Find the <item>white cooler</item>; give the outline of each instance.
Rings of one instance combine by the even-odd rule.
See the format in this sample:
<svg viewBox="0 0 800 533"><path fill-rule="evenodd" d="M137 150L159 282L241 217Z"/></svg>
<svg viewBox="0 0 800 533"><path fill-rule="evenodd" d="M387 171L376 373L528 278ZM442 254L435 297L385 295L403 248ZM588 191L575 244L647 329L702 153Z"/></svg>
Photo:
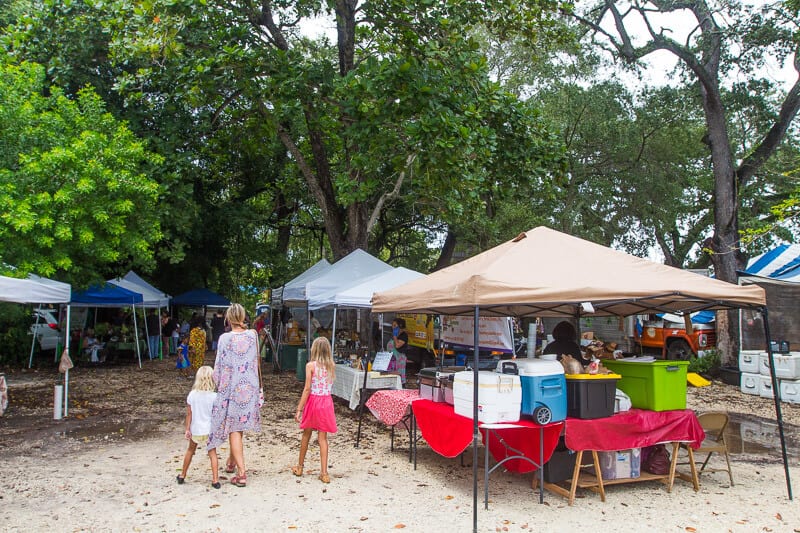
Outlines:
<svg viewBox="0 0 800 533"><path fill-rule="evenodd" d="M756 374L760 373L760 357L763 352L762 350L742 350L739 355L739 368L742 373Z"/></svg>
<svg viewBox="0 0 800 533"><path fill-rule="evenodd" d="M483 423L519 422L522 399L521 381L519 375L501 374L490 371L479 371L478 376L478 420ZM474 371L463 371L455 373L453 385L454 410L456 414L473 419Z"/></svg>
<svg viewBox="0 0 800 533"><path fill-rule="evenodd" d="M783 354L773 353L773 358L775 369L776 377L783 379L787 379L794 380L800 378L800 353L793 352L788 354ZM769 355L763 352L760 356L760 374L770 376L769 363Z"/></svg>

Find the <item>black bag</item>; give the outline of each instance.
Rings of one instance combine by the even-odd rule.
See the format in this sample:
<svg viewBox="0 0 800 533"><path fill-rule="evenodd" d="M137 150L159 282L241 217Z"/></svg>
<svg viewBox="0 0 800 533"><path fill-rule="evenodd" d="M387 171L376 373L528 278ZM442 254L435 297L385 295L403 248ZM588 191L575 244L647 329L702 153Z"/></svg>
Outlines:
<svg viewBox="0 0 800 533"><path fill-rule="evenodd" d="M664 444L658 444L648 448L646 456L642 465L642 469L650 473L658 475L664 475L669 474L671 462L669 452Z"/></svg>

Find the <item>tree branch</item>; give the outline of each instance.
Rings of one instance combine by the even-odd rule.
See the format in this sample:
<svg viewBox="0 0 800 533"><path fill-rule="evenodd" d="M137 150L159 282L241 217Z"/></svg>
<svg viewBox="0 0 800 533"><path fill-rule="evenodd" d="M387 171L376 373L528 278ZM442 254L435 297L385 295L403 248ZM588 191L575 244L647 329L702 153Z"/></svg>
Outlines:
<svg viewBox="0 0 800 533"><path fill-rule="evenodd" d="M408 154L406 161L405 168L401 171L399 173L392 190L381 195L371 213L367 226L368 234L377 222L379 216L386 202L391 199L399 196L400 190L406 176L406 173L411 174L412 165L416 158L416 154Z"/></svg>

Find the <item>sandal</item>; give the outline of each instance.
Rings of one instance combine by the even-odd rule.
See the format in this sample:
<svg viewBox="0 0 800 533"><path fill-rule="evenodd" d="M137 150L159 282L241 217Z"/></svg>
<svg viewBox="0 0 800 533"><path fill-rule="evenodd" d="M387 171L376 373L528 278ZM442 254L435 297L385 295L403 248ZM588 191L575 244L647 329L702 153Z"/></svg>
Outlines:
<svg viewBox="0 0 800 533"><path fill-rule="evenodd" d="M247 482L247 478L246 475L236 475L238 476L233 476L231 479L231 484L232 484L238 487L246 487Z"/></svg>
<svg viewBox="0 0 800 533"><path fill-rule="evenodd" d="M318 478L322 483L326 484L330 483L330 478L328 474L326 473L322 474L320 474Z"/></svg>
<svg viewBox="0 0 800 533"><path fill-rule="evenodd" d="M217 481L218 482L212 482L211 487L215 489L219 489L221 488L221 484Z"/></svg>
<svg viewBox="0 0 800 533"><path fill-rule="evenodd" d="M230 463L226 463L225 470L226 473L235 473L236 469L236 468L235 464Z"/></svg>
<svg viewBox="0 0 800 533"><path fill-rule="evenodd" d="M299 477L303 475L303 466L301 465L296 465L291 467L291 471L294 475Z"/></svg>
<svg viewBox="0 0 800 533"><path fill-rule="evenodd" d="M184 484L185 478L179 475L175 477L177 478L176 479L178 484Z"/></svg>

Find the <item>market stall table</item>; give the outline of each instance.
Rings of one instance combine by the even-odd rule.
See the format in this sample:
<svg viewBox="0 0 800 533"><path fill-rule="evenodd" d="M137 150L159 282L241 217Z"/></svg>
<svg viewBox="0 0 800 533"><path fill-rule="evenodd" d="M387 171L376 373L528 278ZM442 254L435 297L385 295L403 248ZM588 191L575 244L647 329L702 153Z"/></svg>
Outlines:
<svg viewBox="0 0 800 533"><path fill-rule="evenodd" d="M414 451L416 444L416 427L411 406L412 402L420 399L419 391L415 389L400 389L398 390L381 390L375 391L365 405L376 418L391 428L391 442L390 449L394 451L394 431L396 426L401 425L409 434L409 462L415 457ZM416 461L413 466L416 470Z"/></svg>
<svg viewBox="0 0 800 533"><path fill-rule="evenodd" d="M488 505L488 487L489 475L501 465L511 472L526 473L538 470L541 479L541 468L552 456L563 428L564 422L557 422L542 426L530 420L522 420L512 423L488 424L478 423L484 445L489 449L485 457L484 476L485 506ZM423 437L435 452L449 458L454 458L466 450L473 440L473 420L456 414L452 405L421 399L411 404L415 422ZM488 452L498 463L489 468ZM543 494L540 490L540 502L543 502Z"/></svg>
<svg viewBox="0 0 800 533"><path fill-rule="evenodd" d="M577 488L588 488L600 494L601 500L605 501L604 485L654 480L662 480L670 493L676 476L692 482L695 492L700 488L693 458L692 448L698 448L706 436L693 410L653 411L641 409L632 409L606 418L588 419L567 418L565 426L565 443L568 448L577 452L574 470L568 489L554 483L544 483L544 488L568 498L570 506L574 501ZM597 451L614 451L651 446L660 443L672 443L672 455L669 473L662 475L641 471L640 477L609 480L603 480L599 465ZM688 443L691 468L691 476L676 472L678 449L681 442ZM594 474L582 471L582 460L584 451L591 451Z"/></svg>
<svg viewBox="0 0 800 533"><path fill-rule="evenodd" d="M346 365L336 365L336 377L331 390L332 395L345 399L349 404L350 409L356 409L360 401L360 392L361 388L364 384L364 372L352 368ZM399 375L387 374L376 377L367 376L366 389L402 389L402 383Z"/></svg>

